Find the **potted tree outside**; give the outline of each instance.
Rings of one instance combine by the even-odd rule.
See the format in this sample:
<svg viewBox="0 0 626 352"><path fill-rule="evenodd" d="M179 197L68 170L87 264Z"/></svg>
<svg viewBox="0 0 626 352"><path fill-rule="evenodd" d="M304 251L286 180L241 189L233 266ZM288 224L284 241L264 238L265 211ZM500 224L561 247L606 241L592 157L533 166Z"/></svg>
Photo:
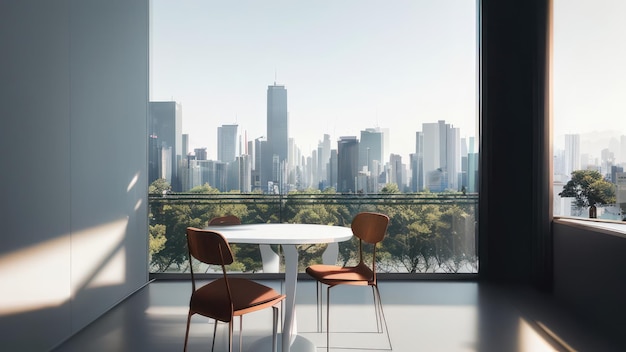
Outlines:
<svg viewBox="0 0 626 352"><path fill-rule="evenodd" d="M564 186L563 191L558 194L562 197L571 197L575 198L576 206L580 208L589 208L589 218L597 218L597 206L602 205L615 203L616 198L615 193L615 185L604 179L598 171L592 170L578 170L572 172L570 181Z"/></svg>

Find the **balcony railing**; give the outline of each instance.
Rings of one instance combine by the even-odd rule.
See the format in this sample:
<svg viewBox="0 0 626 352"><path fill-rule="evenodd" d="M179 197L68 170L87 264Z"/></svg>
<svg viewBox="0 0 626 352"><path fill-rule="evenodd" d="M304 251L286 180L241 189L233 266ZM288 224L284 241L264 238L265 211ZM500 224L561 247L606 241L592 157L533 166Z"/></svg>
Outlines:
<svg viewBox="0 0 626 352"><path fill-rule="evenodd" d="M477 273L478 265L476 246L478 195L457 193L372 194L300 193L280 195L226 193L171 193L149 196L150 220L150 273L182 273L189 272L186 247L185 230L188 226L204 227L211 218L228 214L236 215L245 223L304 223L349 226L353 217L361 211L381 212L391 217L387 236L377 249L378 269L383 273ZM234 272L258 273L262 271L261 255L257 245L232 244L236 260L228 269ZM326 245L304 245L299 248L300 270L313 263L319 263ZM339 263L346 264L354 262L356 253L355 240L339 243ZM280 248L274 246L273 251L280 252ZM208 271L212 268L199 268Z"/></svg>

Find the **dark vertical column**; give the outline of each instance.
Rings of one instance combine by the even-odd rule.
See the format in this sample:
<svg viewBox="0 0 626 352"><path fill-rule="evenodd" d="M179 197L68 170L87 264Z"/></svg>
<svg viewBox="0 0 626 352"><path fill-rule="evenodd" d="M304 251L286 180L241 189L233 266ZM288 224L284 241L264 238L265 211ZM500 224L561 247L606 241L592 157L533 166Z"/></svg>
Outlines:
<svg viewBox="0 0 626 352"><path fill-rule="evenodd" d="M479 216L479 246L481 279L498 282L531 283L543 287L548 287L551 280L550 258L551 254L549 226L550 222L550 155L549 116L547 112L548 74L548 17L550 0L482 0L480 4L480 117L480 165L481 169Z"/></svg>

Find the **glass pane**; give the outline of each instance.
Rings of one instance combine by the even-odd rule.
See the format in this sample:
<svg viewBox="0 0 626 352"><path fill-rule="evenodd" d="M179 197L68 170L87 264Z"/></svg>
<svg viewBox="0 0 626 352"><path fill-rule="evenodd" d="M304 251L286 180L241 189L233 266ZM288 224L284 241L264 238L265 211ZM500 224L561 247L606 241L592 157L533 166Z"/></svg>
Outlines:
<svg viewBox="0 0 626 352"><path fill-rule="evenodd" d="M617 184L625 181L624 167L626 163L626 86L626 25L622 15L626 12L626 2L611 0L588 1L576 0L554 0L553 36L553 87L554 159L554 215L589 217L594 215L599 218L621 220L626 212L626 197L624 192L616 192Z"/></svg>
<svg viewBox="0 0 626 352"><path fill-rule="evenodd" d="M477 272L476 241L478 167L477 118L477 4L474 0L428 1L402 0L288 1L267 1L151 0L149 181L151 185L150 210L152 268L154 272L185 271L184 230L187 226L203 227L212 217L235 213L244 222L299 222L349 226L352 217L362 209L383 212L392 217L387 238L381 246L381 270L392 272ZM238 263L231 270L261 271L258 247L237 246ZM314 246L301 253L301 266L320 261L325 246ZM352 261L353 243L341 244L339 261Z"/></svg>

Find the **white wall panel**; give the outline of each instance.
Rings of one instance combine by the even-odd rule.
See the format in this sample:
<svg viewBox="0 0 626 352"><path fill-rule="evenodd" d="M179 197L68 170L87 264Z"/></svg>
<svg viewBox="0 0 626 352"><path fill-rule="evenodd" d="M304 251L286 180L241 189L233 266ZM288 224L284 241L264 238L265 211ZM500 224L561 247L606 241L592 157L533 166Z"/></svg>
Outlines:
<svg viewBox="0 0 626 352"><path fill-rule="evenodd" d="M72 290L74 297L72 306L73 330L75 331L99 316L102 312L134 290L138 285L147 281L147 203L147 175L148 27L147 1L109 0L72 0L70 19L71 47L71 143L72 147L71 164L72 191L71 198L72 254Z"/></svg>
<svg viewBox="0 0 626 352"><path fill-rule="evenodd" d="M72 0L2 0L0 4L0 147L2 154L0 212L0 279L0 339L3 350L49 350L94 319L147 281L147 178L146 125L148 90L148 1Z"/></svg>

